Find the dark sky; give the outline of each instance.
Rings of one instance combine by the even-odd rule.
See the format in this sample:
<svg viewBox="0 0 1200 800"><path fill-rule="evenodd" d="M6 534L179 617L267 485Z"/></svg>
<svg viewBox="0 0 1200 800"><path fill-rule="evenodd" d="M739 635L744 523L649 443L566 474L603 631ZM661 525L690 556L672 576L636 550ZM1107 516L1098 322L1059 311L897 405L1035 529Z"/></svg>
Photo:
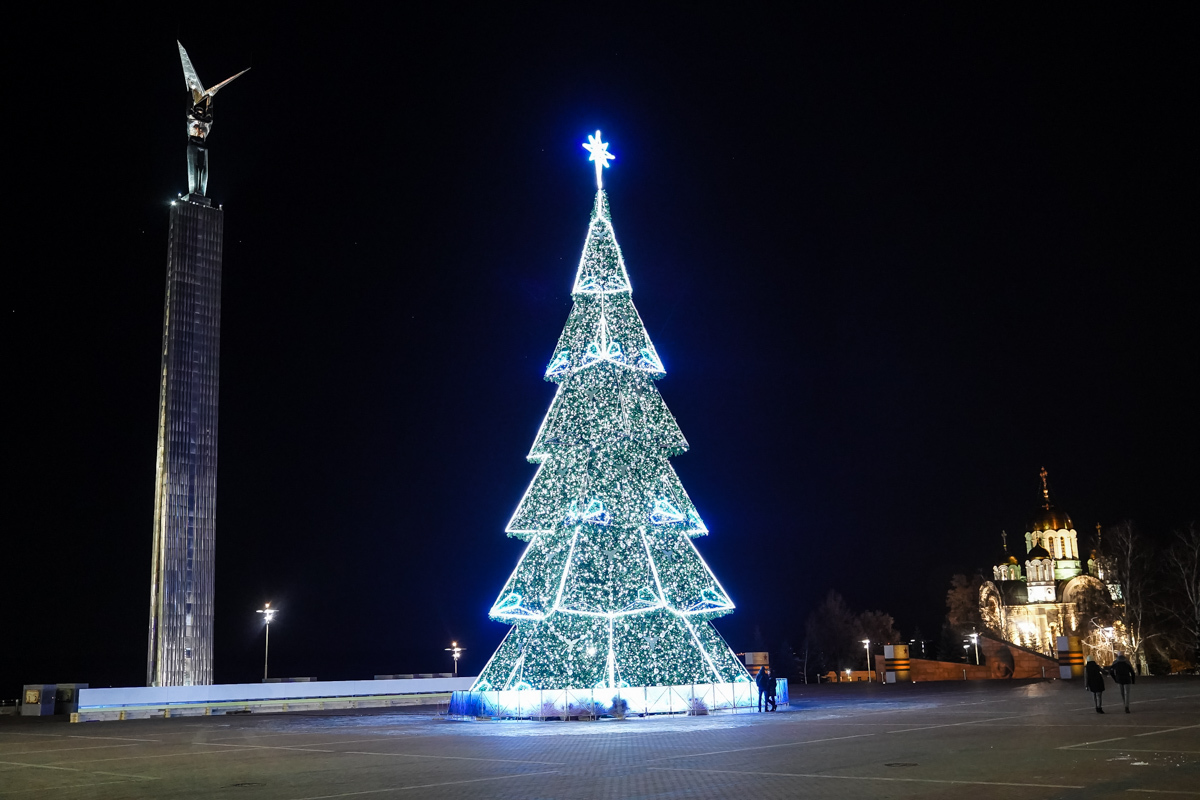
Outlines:
<svg viewBox="0 0 1200 800"><path fill-rule="evenodd" d="M599 127L617 158L605 179L639 310L669 372L659 386L693 448L673 462L712 533L697 544L739 607L716 624L737 651L797 635L815 602L836 587L853 607L889 610L904 631L936 631L950 574L989 565L1003 529L1020 534L1037 508L1039 467L1081 533L1130 517L1157 538L1200 516L1195 223L1194 45L1188 21L1145 8L1004 11L912 4L836 4L836 10L740 10L712 2L635 10L599 5L394 6L388 17L278 4L232 14L178 3L158 16L45 17L9 27L5 157L8 441L0 615L0 697L14 697L21 682L74 680L136 686L144 677L168 200L186 189L183 82L174 39L183 39L202 78L212 84L249 65L253 70L217 96L209 194L225 206L215 664L219 683L256 679L263 643L254 609L269 600L283 610L272 638L272 673L331 679L450 669L443 650L453 638L468 647L462 670L475 675L507 630L485 615L523 548L502 530L535 469L522 460L554 392L540 377L570 307L569 292L591 208L594 175L579 143Z"/></svg>

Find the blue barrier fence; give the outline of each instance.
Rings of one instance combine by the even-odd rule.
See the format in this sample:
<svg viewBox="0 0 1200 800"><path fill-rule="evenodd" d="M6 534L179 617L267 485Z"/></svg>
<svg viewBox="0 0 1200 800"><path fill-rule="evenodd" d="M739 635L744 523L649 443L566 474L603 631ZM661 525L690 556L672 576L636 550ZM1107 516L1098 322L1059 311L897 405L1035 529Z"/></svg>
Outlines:
<svg viewBox="0 0 1200 800"><path fill-rule="evenodd" d="M757 711L760 692L752 682L737 682L667 686L549 690L527 689L453 692L448 714L458 717L487 717L495 719L585 719L603 716L615 716L661 714L690 714L701 715L719 711ZM778 679L777 702L786 705L789 701L787 679Z"/></svg>

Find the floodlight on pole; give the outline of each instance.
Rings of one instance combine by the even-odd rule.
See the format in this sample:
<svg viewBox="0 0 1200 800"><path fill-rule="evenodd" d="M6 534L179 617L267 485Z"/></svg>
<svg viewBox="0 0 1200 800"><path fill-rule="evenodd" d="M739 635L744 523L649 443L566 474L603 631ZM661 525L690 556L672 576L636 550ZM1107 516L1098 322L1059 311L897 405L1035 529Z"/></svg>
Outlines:
<svg viewBox="0 0 1200 800"><path fill-rule="evenodd" d="M457 671L458 663L461 653L465 651L465 648L458 646L456 641L453 641L450 648L445 648L446 651L451 652L454 663L454 674L457 678Z"/></svg>
<svg viewBox="0 0 1200 800"><path fill-rule="evenodd" d="M862 642L864 646L866 657L868 675L868 679L870 682L873 678L872 670L870 660L870 640L865 638Z"/></svg>
<svg viewBox="0 0 1200 800"><path fill-rule="evenodd" d="M975 664L979 665L978 637L978 633L971 633L970 637L974 645L975 653Z"/></svg>
<svg viewBox="0 0 1200 800"><path fill-rule="evenodd" d="M263 614L266 628L266 634L264 652L264 674L263 681L266 682L268 677L269 639L269 626L278 609L271 609L269 601L262 609L256 610L256 613Z"/></svg>

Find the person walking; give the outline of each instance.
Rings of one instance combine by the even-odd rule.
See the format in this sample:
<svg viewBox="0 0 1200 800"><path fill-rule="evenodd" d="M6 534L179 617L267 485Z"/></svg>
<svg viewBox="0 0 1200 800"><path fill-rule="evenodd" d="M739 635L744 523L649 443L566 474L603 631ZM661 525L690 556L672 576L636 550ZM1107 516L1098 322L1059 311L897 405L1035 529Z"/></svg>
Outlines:
<svg viewBox="0 0 1200 800"><path fill-rule="evenodd" d="M768 711L773 712L777 710L777 687L778 679L774 676L769 674L766 683L767 699Z"/></svg>
<svg viewBox="0 0 1200 800"><path fill-rule="evenodd" d="M758 711L762 712L764 709L764 705L767 705L769 711L769 701L767 691L768 683L773 680L770 675L770 670L769 665L763 665L755 678L755 682L759 691L758 698Z"/></svg>
<svg viewBox="0 0 1200 800"><path fill-rule="evenodd" d="M1135 683L1136 675L1134 669L1124 653L1118 652L1109 672L1120 691L1125 713L1130 713L1130 694L1131 686Z"/></svg>
<svg viewBox="0 0 1200 800"><path fill-rule="evenodd" d="M1102 701L1102 694L1105 689L1103 672L1099 664L1094 661L1093 657L1089 655L1086 660L1085 667L1084 683L1085 689L1093 693L1096 712L1103 714Z"/></svg>

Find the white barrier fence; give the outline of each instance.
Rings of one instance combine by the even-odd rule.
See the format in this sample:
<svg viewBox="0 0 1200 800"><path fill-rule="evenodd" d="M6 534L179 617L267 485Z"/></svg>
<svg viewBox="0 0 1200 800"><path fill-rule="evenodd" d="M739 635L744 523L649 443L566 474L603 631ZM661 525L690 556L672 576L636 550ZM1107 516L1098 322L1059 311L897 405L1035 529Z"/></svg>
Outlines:
<svg viewBox="0 0 1200 800"><path fill-rule="evenodd" d="M71 715L72 721L79 721L235 713L257 713L344 708L382 707L447 702L452 692L469 689L476 679L472 677L449 678L297 682L293 683L225 684L201 686L92 688L79 690L79 711Z"/></svg>

